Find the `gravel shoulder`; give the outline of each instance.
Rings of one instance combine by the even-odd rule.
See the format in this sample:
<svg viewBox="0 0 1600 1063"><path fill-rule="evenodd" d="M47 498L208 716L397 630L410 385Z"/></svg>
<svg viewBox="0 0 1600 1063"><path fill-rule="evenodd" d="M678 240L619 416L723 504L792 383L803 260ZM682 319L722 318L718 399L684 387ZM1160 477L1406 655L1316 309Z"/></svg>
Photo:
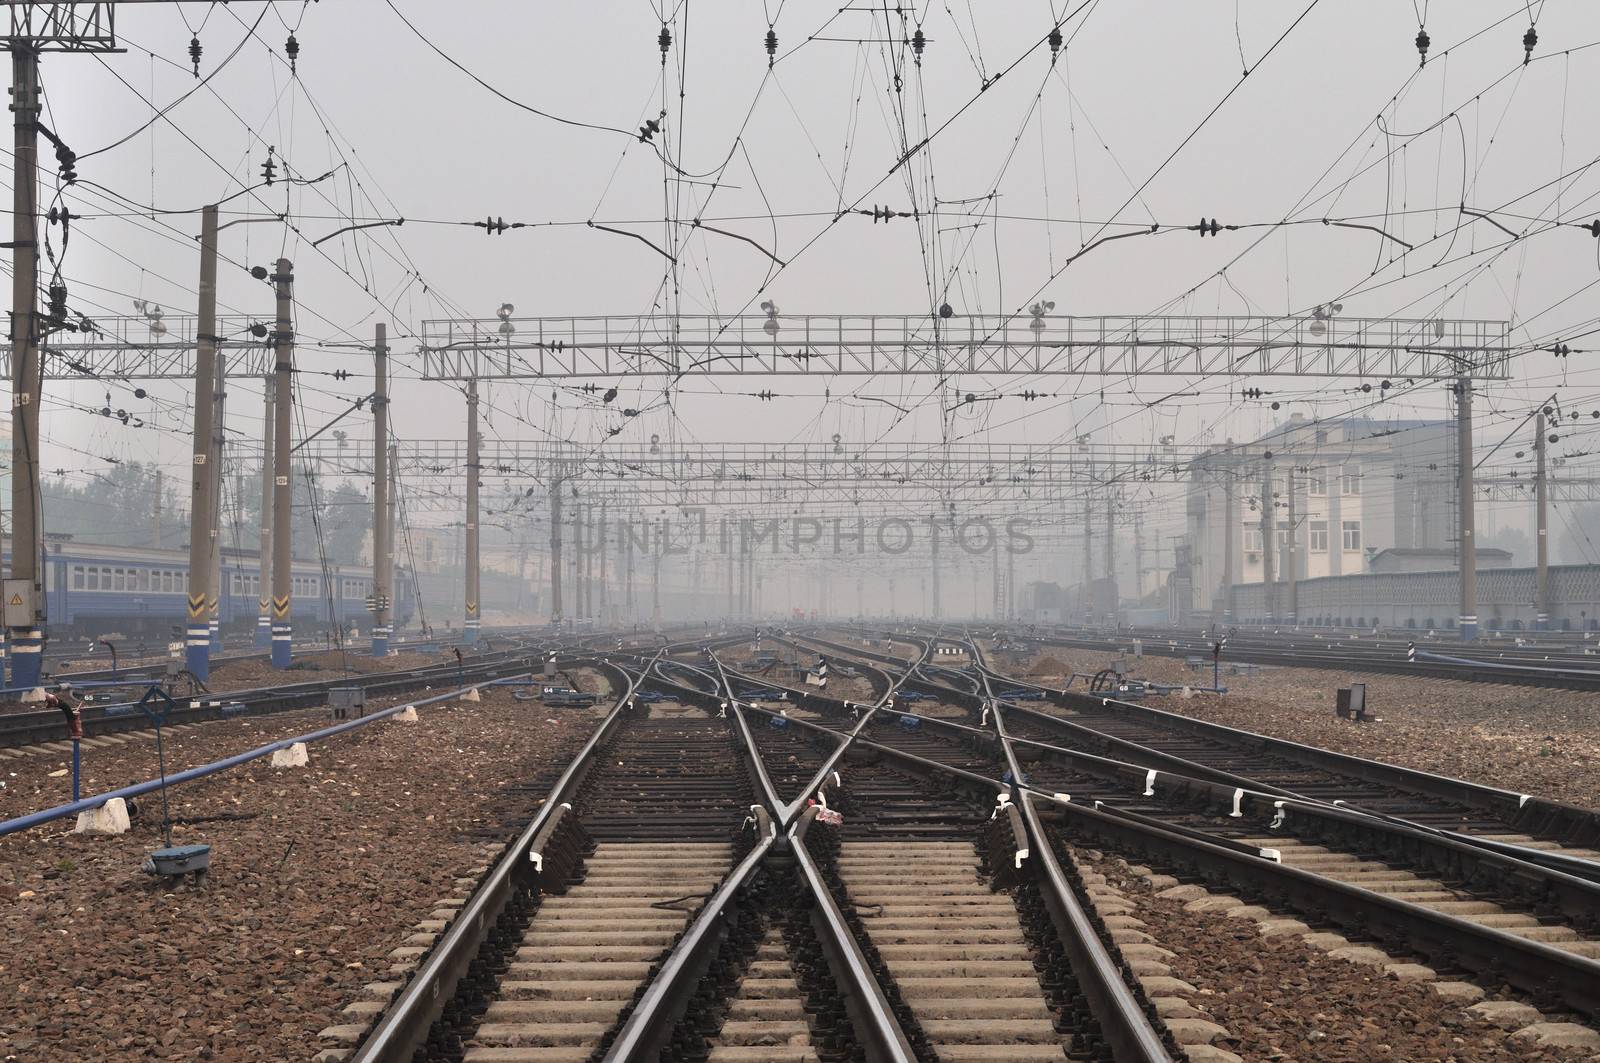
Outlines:
<svg viewBox="0 0 1600 1063"><path fill-rule="evenodd" d="M1169 951L1162 961L1175 977L1195 989L1187 999L1197 1018L1223 1026L1227 1034L1213 1043L1249 1063L1312 1059L1329 1063L1370 1063L1377 1060L1473 1063L1591 1059L1594 1051L1537 1045L1481 1019L1432 991L1425 982L1397 980L1378 968L1349 962L1310 946L1297 935L1261 936L1251 921L1164 897L1131 874L1125 861L1081 848L1074 853L1081 867L1098 872L1134 906L1132 912L1154 944Z"/></svg>
<svg viewBox="0 0 1600 1063"><path fill-rule="evenodd" d="M505 690L485 690L480 704L452 702L421 709L418 723L386 721L311 746L309 768L274 769L267 758L169 792L174 817L197 821L174 827L173 842L213 844L213 869L202 888L162 886L136 868L147 851L160 846L159 799L150 800L130 834L108 838L71 835L67 821L0 840L0 933L7 944L0 961L0 1057L44 1061L179 1059L274 1061L308 1058L320 1029L339 1022L338 1010L389 967L387 955L465 871L480 863L484 843L505 840L532 812L596 723L588 714L560 714L514 701ZM209 758L220 745L247 749L267 736L259 725L247 733L195 731L185 759ZM272 729L294 729L289 719L273 719Z"/></svg>
<svg viewBox="0 0 1600 1063"><path fill-rule="evenodd" d="M1312 745L1591 808L1600 808L1600 696L1588 693L1368 673L1289 668L1262 669L1256 676L1230 675L1224 659L1222 680L1227 696L1153 697L1146 700L1152 707ZM1072 671L1093 672L1122 660L1124 675L1177 684L1210 685L1210 668L1194 673L1180 659L1156 657L1132 658L1055 648L1013 674L1058 687ZM1339 719L1334 712L1336 690L1356 682L1367 684L1367 708L1378 722L1358 723Z"/></svg>

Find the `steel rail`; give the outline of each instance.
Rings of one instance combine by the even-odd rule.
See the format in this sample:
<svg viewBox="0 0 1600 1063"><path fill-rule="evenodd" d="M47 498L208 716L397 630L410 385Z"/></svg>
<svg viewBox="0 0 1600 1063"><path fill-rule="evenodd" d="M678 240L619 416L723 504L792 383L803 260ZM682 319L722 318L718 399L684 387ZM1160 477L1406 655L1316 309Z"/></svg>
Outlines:
<svg viewBox="0 0 1600 1063"><path fill-rule="evenodd" d="M629 1017L604 1059L613 1061L653 1059L672 1032L672 1028L695 989L738 893L764 862L780 850L775 839L782 837L781 850L793 854L818 919L814 920L825 957L837 983L845 987L846 1009L871 1063L914 1063L916 1058L881 989L804 844L804 834L813 817L803 814L785 835L778 835L777 824L766 821L771 834L720 886L687 933L681 938ZM751 755L758 764L761 756L739 707L730 696L729 707L733 708ZM709 696L670 680L656 679L654 683L676 688L689 695ZM762 773L768 804L781 804L763 768Z"/></svg>
<svg viewBox="0 0 1600 1063"><path fill-rule="evenodd" d="M529 855L538 853L537 843L547 824L575 790L604 741L615 728L638 688L641 677L602 661L602 667L612 669L624 679L625 690L573 760L566 766L544 803L521 833L513 840L389 1006L357 1048L351 1063L409 1063L427 1038L430 1027L438 1020L515 890L538 883L542 868Z"/></svg>

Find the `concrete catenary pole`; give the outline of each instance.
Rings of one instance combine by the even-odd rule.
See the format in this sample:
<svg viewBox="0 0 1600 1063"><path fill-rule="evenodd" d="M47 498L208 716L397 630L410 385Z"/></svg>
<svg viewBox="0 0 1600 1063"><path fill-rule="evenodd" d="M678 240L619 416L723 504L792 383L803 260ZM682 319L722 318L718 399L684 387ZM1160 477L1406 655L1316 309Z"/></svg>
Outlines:
<svg viewBox="0 0 1600 1063"><path fill-rule="evenodd" d="M1238 523L1235 507L1235 487L1234 470L1229 467L1224 482L1224 552L1223 583L1223 622L1231 624L1235 619L1235 544Z"/></svg>
<svg viewBox="0 0 1600 1063"><path fill-rule="evenodd" d="M220 603L226 592L222 560L222 509L226 403L226 356L219 351L215 358L215 374L213 388L212 438L210 451L211 511L209 530L209 571L207 591L208 632L211 653L219 655L222 651Z"/></svg>
<svg viewBox="0 0 1600 1063"><path fill-rule="evenodd" d="M28 41L14 41L12 103L14 117L13 214L12 407L12 516L9 578L5 587L4 616L12 654L12 687L35 687L40 679L46 611L40 550L39 449L40 341L37 307L37 163L36 128L39 111L38 53Z"/></svg>
<svg viewBox="0 0 1600 1063"><path fill-rule="evenodd" d="M393 602L398 596L398 584L395 560L395 550L399 491L398 486L398 447L391 442L388 447L388 487L385 541L387 549L387 557L384 567L385 586L390 598L389 615L389 630L392 639L394 617ZM413 594L413 607L421 617L420 594ZM415 571L412 575L414 591L417 587Z"/></svg>
<svg viewBox="0 0 1600 1063"><path fill-rule="evenodd" d="M377 323L375 327L373 416L374 434L373 528L371 609L372 615L371 652L374 657L387 657L390 635L390 569L393 548L389 533L389 482L388 439L389 424L388 369L388 349L386 341L386 323Z"/></svg>
<svg viewBox="0 0 1600 1063"><path fill-rule="evenodd" d="M1287 467L1285 477L1287 497L1287 556L1285 568L1286 592L1286 602L1285 621L1292 626L1298 623L1298 574L1299 554L1297 541L1299 533L1295 479L1295 467L1292 462Z"/></svg>
<svg viewBox="0 0 1600 1063"><path fill-rule="evenodd" d="M1535 630L1548 630L1550 625L1550 604L1548 575L1548 501L1546 471L1547 413L1542 407L1536 416L1536 572L1535 595Z"/></svg>
<svg viewBox="0 0 1600 1063"><path fill-rule="evenodd" d="M277 291L275 380L276 384L274 408L275 434L273 453L273 495L271 664L277 668L288 668L292 657L292 611L291 530L292 500L290 435L293 401L292 364L294 336L292 323L293 285L292 262L279 258L273 278Z"/></svg>
<svg viewBox="0 0 1600 1063"><path fill-rule="evenodd" d="M203 682L209 679L210 638L208 620L209 581L212 573L211 552L216 529L211 522L217 470L213 455L213 430L216 350L216 295L218 212L216 205L208 205L202 210L200 279L199 283L193 408L194 416L191 473L189 560L189 581L186 606L185 668Z"/></svg>
<svg viewBox="0 0 1600 1063"><path fill-rule="evenodd" d="M1459 635L1464 640L1476 640L1478 627L1474 514L1472 418L1472 391L1470 375L1463 373L1456 379L1458 447L1458 488L1460 608L1458 618Z"/></svg>
<svg viewBox="0 0 1600 1063"><path fill-rule="evenodd" d="M480 545L479 532L479 481L480 477L478 407L478 382L474 379L467 382L467 464L465 550L464 606L463 643L469 646L477 644L480 625L480 593L479 570Z"/></svg>
<svg viewBox="0 0 1600 1063"><path fill-rule="evenodd" d="M1272 463L1270 453L1263 460L1260 505L1260 526L1262 543L1263 593L1264 621L1270 625L1275 619L1275 601L1276 593L1274 571L1274 555L1276 548L1275 526L1276 522L1275 507L1273 496Z"/></svg>
<svg viewBox="0 0 1600 1063"><path fill-rule="evenodd" d="M559 627L563 620L562 577L562 566L563 562L561 525L562 519L562 496L563 478L559 474L552 479L550 489L551 603L550 618L553 625Z"/></svg>
<svg viewBox="0 0 1600 1063"><path fill-rule="evenodd" d="M264 380L263 455L261 473L261 487L258 588L259 610L254 647L265 650L271 646L271 600L272 584L274 485L273 469L275 461L275 405L276 379L270 376Z"/></svg>

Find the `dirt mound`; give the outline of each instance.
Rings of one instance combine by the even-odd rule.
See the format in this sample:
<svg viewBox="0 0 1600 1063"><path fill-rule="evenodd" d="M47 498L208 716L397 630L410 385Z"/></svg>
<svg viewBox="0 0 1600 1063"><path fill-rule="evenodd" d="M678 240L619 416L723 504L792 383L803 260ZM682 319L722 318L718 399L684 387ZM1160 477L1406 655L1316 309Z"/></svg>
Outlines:
<svg viewBox="0 0 1600 1063"><path fill-rule="evenodd" d="M1045 655L1037 659L1029 670L1029 675L1064 675L1069 670L1065 664L1053 656Z"/></svg>

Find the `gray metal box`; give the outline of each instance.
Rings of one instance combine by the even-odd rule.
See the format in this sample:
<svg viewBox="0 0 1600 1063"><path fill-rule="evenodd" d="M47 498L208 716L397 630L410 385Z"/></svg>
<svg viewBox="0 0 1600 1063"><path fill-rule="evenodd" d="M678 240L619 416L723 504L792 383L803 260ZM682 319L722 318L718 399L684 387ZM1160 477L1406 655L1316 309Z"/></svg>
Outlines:
<svg viewBox="0 0 1600 1063"><path fill-rule="evenodd" d="M334 687L328 691L328 702L332 717L338 720L360 718L365 716L365 689L358 687Z"/></svg>

